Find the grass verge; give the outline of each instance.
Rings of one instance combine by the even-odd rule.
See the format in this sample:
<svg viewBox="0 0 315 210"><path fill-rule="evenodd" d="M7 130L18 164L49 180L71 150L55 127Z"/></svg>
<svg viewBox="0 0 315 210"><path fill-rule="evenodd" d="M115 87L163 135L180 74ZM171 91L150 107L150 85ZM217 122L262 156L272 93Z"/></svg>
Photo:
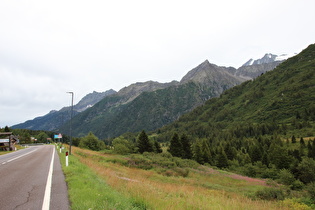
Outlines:
<svg viewBox="0 0 315 210"><path fill-rule="evenodd" d="M134 157L107 154L73 147L72 156L70 156L69 167L63 166L68 184L70 200L72 209L291 209L287 202L277 201L269 201L257 199L252 199L245 194L251 194L266 187L251 181L237 179L229 174L214 171L210 168L200 169L195 169L191 168L188 176L168 175L155 170L157 162L154 162L152 169L145 169L134 167ZM130 162L131 159L133 164L127 166L125 162ZM165 161L163 165L165 168Z"/></svg>
<svg viewBox="0 0 315 210"><path fill-rule="evenodd" d="M77 210L100 209L146 209L145 204L140 200L135 199L128 197L117 191L108 185L105 180L101 178L87 166L81 163L75 155L69 156L69 165L67 168L65 165L65 151L63 150L61 154L58 152L64 173L65 173L68 190L69 197L71 204L71 209Z"/></svg>

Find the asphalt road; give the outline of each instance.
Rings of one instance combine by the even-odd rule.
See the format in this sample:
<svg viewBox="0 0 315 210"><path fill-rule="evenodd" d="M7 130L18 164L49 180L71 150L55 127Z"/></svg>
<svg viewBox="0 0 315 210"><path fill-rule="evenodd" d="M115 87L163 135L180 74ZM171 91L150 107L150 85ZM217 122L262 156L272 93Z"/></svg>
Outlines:
<svg viewBox="0 0 315 210"><path fill-rule="evenodd" d="M67 188L57 152L52 145L44 145L40 146L34 146L7 154L0 156L0 209L19 209L23 210L28 209L47 209L69 210L69 204ZM49 180L49 170L51 175Z"/></svg>

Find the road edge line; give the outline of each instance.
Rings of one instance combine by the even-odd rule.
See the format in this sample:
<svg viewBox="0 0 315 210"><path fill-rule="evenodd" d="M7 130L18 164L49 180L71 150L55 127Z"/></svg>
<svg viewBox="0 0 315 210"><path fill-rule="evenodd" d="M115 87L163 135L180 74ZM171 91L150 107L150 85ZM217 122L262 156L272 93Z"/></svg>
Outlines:
<svg viewBox="0 0 315 210"><path fill-rule="evenodd" d="M51 191L52 181L53 166L54 160L55 151L55 147L53 147L52 159L51 160L49 171L47 179L45 191L43 203L42 208L42 210L49 210L50 204Z"/></svg>

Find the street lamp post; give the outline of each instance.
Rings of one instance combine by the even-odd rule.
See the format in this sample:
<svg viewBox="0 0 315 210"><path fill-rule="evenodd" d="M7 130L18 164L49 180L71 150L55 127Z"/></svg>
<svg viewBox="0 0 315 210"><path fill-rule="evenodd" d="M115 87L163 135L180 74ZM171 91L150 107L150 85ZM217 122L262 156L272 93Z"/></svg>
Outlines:
<svg viewBox="0 0 315 210"><path fill-rule="evenodd" d="M70 121L70 143L69 154L71 155L72 140L72 123L73 109L73 99L74 93L72 92L66 92L72 95L71 106Z"/></svg>

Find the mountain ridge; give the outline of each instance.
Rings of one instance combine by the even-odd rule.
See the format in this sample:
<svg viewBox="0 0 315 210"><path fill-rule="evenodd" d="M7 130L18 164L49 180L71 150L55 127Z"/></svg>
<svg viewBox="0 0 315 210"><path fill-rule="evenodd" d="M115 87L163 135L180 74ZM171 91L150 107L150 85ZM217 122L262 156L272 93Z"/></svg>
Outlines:
<svg viewBox="0 0 315 210"><path fill-rule="evenodd" d="M315 124L315 106L313 102L315 99L315 44L312 44L299 54L283 62L272 71L268 72L254 80L249 80L224 92L219 98L214 98L209 100L203 105L198 107L191 112L183 115L176 121L159 129L158 141L168 141L174 133L185 134L199 138L213 138L217 139L235 136L238 137L244 136L248 137L252 136L280 134L287 135L299 134L313 136Z"/></svg>
<svg viewBox="0 0 315 210"><path fill-rule="evenodd" d="M44 130L53 131L58 129L61 125L70 120L71 113L71 108L70 106L68 107L64 107L57 111L58 110L52 110L47 114L46 115L37 117L31 120L28 120L23 123L20 123L12 126L13 129L18 128L28 129L35 130ZM73 108L73 116L74 116L79 113L84 111L90 107L92 107L92 106L103 98L112 94L116 93L117 92L111 89L103 92L97 92L95 91L84 96Z"/></svg>
<svg viewBox="0 0 315 210"><path fill-rule="evenodd" d="M164 84L160 84L156 82L150 81L142 83L135 83L122 89L118 93L104 99L98 103L91 109L77 115L73 121L75 125L74 134L78 136L84 136L90 131L100 138L109 138L120 135L126 132L136 132L143 129L150 131L169 123L179 118L181 115L190 111L194 108L201 105L207 100L214 97L218 97L222 92L232 87L245 81L246 79L233 75L230 70L236 70L231 67L221 67L211 63L207 60L202 63L188 72L179 82L175 81ZM69 125L65 124L59 131L66 132ZM263 73L272 69L263 68ZM134 90L142 90L139 92Z"/></svg>
<svg viewBox="0 0 315 210"><path fill-rule="evenodd" d="M120 135L122 131L113 131L117 128L112 127L111 123L119 127L117 121L121 121L126 115L132 122L132 118L142 121L136 116L143 116L137 109L130 109L138 115L131 117L132 113L126 113L125 110L130 110L128 106L138 107L139 110L150 112L150 110L145 110L140 107L139 100L131 103L140 96L149 98L154 101L161 109L154 114L156 120L153 127L149 125L153 121L148 120L144 128L153 129L177 119L180 115L189 111L213 97L218 97L224 91L249 79L252 79L265 72L273 69L278 63L271 65L264 64L264 66L258 65L248 66L241 70L230 67L223 67L212 64L206 60L191 70L179 81L174 81L167 83L161 83L153 81L141 82L134 83L117 91L109 90L110 94L92 105L87 102L80 102L74 106L74 115L81 114L78 117L82 123L77 123L78 128L83 129L84 125L92 131L97 127L111 127L114 135ZM70 118L69 108L65 107L60 110L35 119L13 126L13 128L22 128L46 130L54 130L60 132L67 132L69 126L67 123ZM171 112L164 109L167 105L165 95L175 98L182 103L186 103L190 105L178 104L174 100L172 106L168 108ZM137 123L129 124L125 122L126 131L135 132L144 123ZM156 95L162 98L164 105L160 105ZM191 96L187 97L182 91L190 92ZM74 135L86 135L78 130ZM249 74L254 66L256 74ZM98 128L96 133L105 133ZM179 93L185 100L177 97ZM91 98L88 94L84 99ZM176 110L176 106L182 107ZM46 118L49 122L45 122L45 116ZM104 121L100 120L102 115ZM98 92L93 92L95 96ZM115 123L113 123L112 119L115 119ZM143 93L152 93L152 95ZM167 93L169 90L172 94ZM125 116L121 114L125 112ZM195 83L193 85L188 83ZM151 104L150 107L155 106ZM112 135L105 135L109 137ZM103 99L104 102L100 103ZM99 103L102 105L97 105ZM97 118L97 120L92 119Z"/></svg>

